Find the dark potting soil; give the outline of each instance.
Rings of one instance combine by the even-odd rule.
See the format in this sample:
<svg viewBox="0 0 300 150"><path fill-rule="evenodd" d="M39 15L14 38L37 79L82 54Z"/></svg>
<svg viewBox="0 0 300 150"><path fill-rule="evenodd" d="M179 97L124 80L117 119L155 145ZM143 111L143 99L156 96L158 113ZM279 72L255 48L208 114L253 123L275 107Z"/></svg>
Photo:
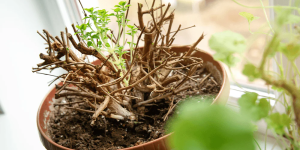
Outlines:
<svg viewBox="0 0 300 150"><path fill-rule="evenodd" d="M176 113L175 107L184 100L187 96L199 95L198 101L206 100L207 101L212 101L220 89L220 84L217 83L212 76L207 78L199 85L200 82L209 74L207 70L200 70L202 69L196 71L193 77L193 80L191 79L184 84L188 85L193 87L189 90L184 91L160 101L150 106L146 106L146 113L142 116L138 116L138 121L129 123L129 120L118 120L107 118L103 116L99 116L94 126L90 126L92 119L92 113L84 112L65 108L68 107L75 107L95 111L85 103L79 103L67 105L52 106L50 117L48 124L48 136L55 142L65 147L81 150L112 150L131 147L156 139L165 135L165 131L164 127L167 120L174 112ZM72 102L82 100L78 97L69 97L55 100L55 103L61 103ZM186 72L186 70L180 70L182 73Z"/></svg>

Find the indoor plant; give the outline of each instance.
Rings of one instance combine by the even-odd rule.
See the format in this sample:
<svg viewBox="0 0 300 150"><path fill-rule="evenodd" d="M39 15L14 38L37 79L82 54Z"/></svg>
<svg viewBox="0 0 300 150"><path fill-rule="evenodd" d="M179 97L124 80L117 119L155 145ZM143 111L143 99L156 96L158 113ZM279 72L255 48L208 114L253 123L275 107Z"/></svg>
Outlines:
<svg viewBox="0 0 300 150"><path fill-rule="evenodd" d="M279 96L275 98L268 97L258 98L260 96L257 93L244 91L245 93L238 101L240 108L240 114L252 121L253 125L260 120L264 120L268 127L265 134L265 141L267 138L267 132L271 131L282 149L300 149L299 139L300 113L299 114L300 106L300 97L299 80L300 72L295 60L300 56L299 32L299 27L294 25L300 22L300 17L293 14L295 10L299 12L299 1L295 1L295 3L290 2L290 6L265 6L263 5L258 7L246 6L234 0L232 1L244 7L262 8L265 13L269 30L266 32L257 31L253 32L250 29L250 23L259 18L247 12L240 12L241 16L247 19L249 26L249 31L254 35L248 40L240 34L230 31L226 31L214 34L209 41L210 48L217 52L214 58L225 63L229 67L234 66L238 61L236 58L247 60L242 73L248 77L249 81L253 81L259 79L263 80L270 89L271 88L279 93ZM248 60L244 59L244 55L247 48L253 40L253 37L257 37L259 35L265 35L268 41L262 54L263 56L258 67ZM265 8L273 8L276 12L274 21L270 22L265 12ZM197 149L201 141L203 135L199 134L192 139L199 142L190 147ZM272 59L279 71L275 72L267 65ZM180 116L174 120L180 123L191 121L184 120L182 116ZM177 130L182 133L183 128L177 128L174 124L175 138L181 135L176 135ZM187 146L182 142L178 145L174 144L175 147ZM213 148L213 145L206 149L222 149L222 146L217 148ZM258 149L266 149L266 143L264 148L257 144ZM196 123L202 121L194 119L192 123ZM246 148L249 149L254 149L253 145ZM185 132L186 136L187 136L191 133ZM236 146L237 145L231 142L232 146ZM273 105L271 105L271 101L274 101ZM223 139L222 142L227 141ZM225 143L225 145L230 143Z"/></svg>
<svg viewBox="0 0 300 150"><path fill-rule="evenodd" d="M99 149L99 144L102 144L100 148L109 148L114 149L138 145L132 149L166 147L162 145L166 136L147 144L142 144L148 140L155 139L163 135L163 128L164 122L172 112L173 109L180 100L189 95L207 95L206 93L217 96L214 100L210 99L211 103L227 101L229 93L229 83L224 68L208 54L196 49L197 44L203 39L203 34L192 46L177 46L171 45L181 28L180 24L176 31L171 31L174 13L167 14L171 4L154 7L155 0L149 10L142 10L142 4L138 4L138 10L139 26L129 25L126 18L130 4L122 1L113 9L115 13L110 13L106 10L97 10L93 8L86 9L84 23L76 26L72 26L78 40L77 43L66 27L66 34L61 31L61 38L52 36L44 29L45 37L39 33L49 45L47 54L40 54L40 58L45 62L38 64L38 68L33 68L33 73L45 69L63 68L67 73L57 76L55 80L62 78L62 83L56 86L57 92L54 88L48 95L40 107L38 114L38 126L43 143L47 149L68 149L65 147L80 149L88 148L93 149ZM118 29L117 36L107 26L112 16L116 18ZM142 18L146 13L150 15L152 19L146 27ZM87 54L95 57L99 60L90 64ZM83 55L79 58L72 49L71 44ZM168 31L164 34L161 29L168 21ZM138 47L143 34L144 47ZM141 31L136 41L134 36L138 30ZM153 11L160 11L160 16L155 16ZM129 50L124 50L125 44L129 44ZM50 138L45 135L47 130ZM128 130L133 132L138 134L131 134ZM51 101L55 95L56 100ZM93 135L88 134L84 131L92 133ZM167 7L164 11L162 7ZM124 35L129 34L129 38ZM64 146L59 146L56 142Z"/></svg>

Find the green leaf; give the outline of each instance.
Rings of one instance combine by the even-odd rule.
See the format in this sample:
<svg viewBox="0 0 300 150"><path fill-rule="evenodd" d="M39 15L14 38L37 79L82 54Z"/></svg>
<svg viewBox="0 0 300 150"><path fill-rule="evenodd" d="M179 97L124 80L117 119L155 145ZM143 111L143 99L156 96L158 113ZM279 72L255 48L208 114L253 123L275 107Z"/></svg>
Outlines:
<svg viewBox="0 0 300 150"><path fill-rule="evenodd" d="M116 11L114 12L120 12L120 8L116 8L112 10Z"/></svg>
<svg viewBox="0 0 300 150"><path fill-rule="evenodd" d="M247 92L240 97L242 98L239 98L238 103L240 106L240 110L242 114L246 114L245 115L250 117L253 121L257 121L268 116L268 112L269 112L271 107L270 106L269 102L264 98L257 100L258 94L253 92Z"/></svg>
<svg viewBox="0 0 300 150"><path fill-rule="evenodd" d="M102 43L101 41L98 41L98 46L101 47Z"/></svg>
<svg viewBox="0 0 300 150"><path fill-rule="evenodd" d="M214 50L219 53L219 52L224 53L230 53L228 54L237 53L241 53L245 51L247 46L246 45L246 39L240 34L235 32L229 31L225 31L217 33L216 33L212 35L212 36L209 40L209 44L210 48Z"/></svg>
<svg viewBox="0 0 300 150"><path fill-rule="evenodd" d="M261 73L259 72L258 68L256 68L253 64L247 63L249 64L244 65L244 69L243 69L242 73L247 76L249 81L254 81L256 79L261 77Z"/></svg>
<svg viewBox="0 0 300 150"><path fill-rule="evenodd" d="M296 15L292 14L292 11L279 6L279 7L274 8L276 14L275 17L276 15L275 21L277 26L278 25L280 27L287 24L295 24L300 22L300 17Z"/></svg>
<svg viewBox="0 0 300 150"><path fill-rule="evenodd" d="M283 92L284 90L284 89L280 87L273 86L270 88L279 92Z"/></svg>
<svg viewBox="0 0 300 150"><path fill-rule="evenodd" d="M83 20L84 20L91 17L87 16L82 19Z"/></svg>
<svg viewBox="0 0 300 150"><path fill-rule="evenodd" d="M93 7L91 8L85 8L83 9L89 12L89 13L93 13L94 9Z"/></svg>
<svg viewBox="0 0 300 150"><path fill-rule="evenodd" d="M221 61L229 66L234 66L234 65L237 61L237 60L233 55L236 53L241 53L245 51L247 46L246 43L247 43L245 38L240 34L230 31L224 31L222 32L216 33L212 35L212 36L209 40L209 44L210 48L216 52L216 54L214 56L215 59Z"/></svg>
<svg viewBox="0 0 300 150"><path fill-rule="evenodd" d="M239 15L247 19L249 24L254 20L259 19L259 17L253 15L253 14L246 12L240 12Z"/></svg>
<svg viewBox="0 0 300 150"><path fill-rule="evenodd" d="M278 112L276 113L271 114L265 119L266 123L267 121L268 127L269 128L273 129L276 133L281 135L285 133L285 128L290 126L291 122L291 118L286 114L279 114Z"/></svg>
<svg viewBox="0 0 300 150"><path fill-rule="evenodd" d="M183 105L179 105L179 110L177 110L177 115L168 123L167 128L169 132L174 132L170 137L168 141L171 149L182 150L254 150L255 148L253 138L253 127L250 122L247 118L228 108L224 106L220 105L213 105L187 100L186 99Z"/></svg>
<svg viewBox="0 0 300 150"><path fill-rule="evenodd" d="M91 36L91 38L98 39L100 39L99 35L97 34L95 34Z"/></svg>
<svg viewBox="0 0 300 150"><path fill-rule="evenodd" d="M107 47L110 47L110 44L109 43L105 43L106 48Z"/></svg>
<svg viewBox="0 0 300 150"><path fill-rule="evenodd" d="M132 25L127 25L128 28L133 29L135 27Z"/></svg>
<svg viewBox="0 0 300 150"><path fill-rule="evenodd" d="M120 0L119 5L124 6L126 5L126 1L121 1Z"/></svg>
<svg viewBox="0 0 300 150"><path fill-rule="evenodd" d="M284 23L289 24L296 24L300 22L300 17L296 15L290 14L288 17L286 22Z"/></svg>
<svg viewBox="0 0 300 150"><path fill-rule="evenodd" d="M84 30L86 30L87 24L81 24L79 27L79 29Z"/></svg>
<svg viewBox="0 0 300 150"><path fill-rule="evenodd" d="M282 43L281 42L279 51L283 53L290 61L294 61L300 54L300 45L298 41L298 39L291 39L294 41L290 41L290 42L286 44Z"/></svg>
<svg viewBox="0 0 300 150"><path fill-rule="evenodd" d="M235 66L236 62L240 61L239 60L239 59L232 55L228 55L223 53L217 53L213 55L213 56L215 60L220 61L224 63L228 66L231 67Z"/></svg>
<svg viewBox="0 0 300 150"><path fill-rule="evenodd" d="M88 47L92 46L94 44L90 41L87 42Z"/></svg>

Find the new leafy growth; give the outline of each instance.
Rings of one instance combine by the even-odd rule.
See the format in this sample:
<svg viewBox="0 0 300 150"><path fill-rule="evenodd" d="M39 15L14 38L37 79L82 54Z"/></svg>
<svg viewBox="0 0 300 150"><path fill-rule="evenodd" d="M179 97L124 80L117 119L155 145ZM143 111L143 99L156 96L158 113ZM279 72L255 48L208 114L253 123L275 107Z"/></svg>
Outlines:
<svg viewBox="0 0 300 150"><path fill-rule="evenodd" d="M127 25L130 20L126 19L126 12L130 5L126 5L126 1L120 1L119 4L114 6L113 13L109 13L106 9L97 10L97 8L85 8L89 15L83 18L87 20L87 22L76 26L78 32L74 34L80 34L81 38L85 41L87 41L87 46L95 48L103 57L107 52L113 57L107 61L110 61L117 66L114 66L116 70L121 70L121 77L123 74L123 72L126 72L126 66L124 56L125 53L130 53L131 62L132 60L132 56L136 43L134 43L134 37L137 32L137 28L131 25ZM110 31L112 30L108 26L111 20L111 17L115 17L118 25L118 34L116 39L113 40L114 36ZM125 34L121 34L122 31L131 36L131 42L126 43ZM129 44L130 51L124 51L125 44ZM128 83L125 78L125 83ZM123 39L121 43L121 38Z"/></svg>

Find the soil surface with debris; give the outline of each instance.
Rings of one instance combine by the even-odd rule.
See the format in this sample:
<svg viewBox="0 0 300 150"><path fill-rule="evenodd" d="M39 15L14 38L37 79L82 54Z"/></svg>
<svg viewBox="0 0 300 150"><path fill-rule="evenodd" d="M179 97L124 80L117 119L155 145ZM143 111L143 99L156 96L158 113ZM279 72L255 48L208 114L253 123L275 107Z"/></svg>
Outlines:
<svg viewBox="0 0 300 150"><path fill-rule="evenodd" d="M194 77L185 83L186 84L193 87L192 88L157 102L154 104L146 107L146 113L142 116L138 116L138 121L132 122L128 120L118 120L107 118L103 116L99 116L94 126L90 126L92 119L92 113L84 112L65 108L68 107L75 107L84 109L94 111L90 106L85 103L80 103L64 105L57 105L53 106L48 124L48 136L55 142L65 147L81 150L112 150L131 147L156 139L165 135L165 131L164 126L169 117L174 113L176 106L188 96L199 95L199 101L213 101L214 97L220 91L220 86L208 72L206 69L200 69L195 72ZM64 103L80 101L81 99L75 96L66 98L56 99L54 103ZM184 73L188 70L183 69L179 71Z"/></svg>

